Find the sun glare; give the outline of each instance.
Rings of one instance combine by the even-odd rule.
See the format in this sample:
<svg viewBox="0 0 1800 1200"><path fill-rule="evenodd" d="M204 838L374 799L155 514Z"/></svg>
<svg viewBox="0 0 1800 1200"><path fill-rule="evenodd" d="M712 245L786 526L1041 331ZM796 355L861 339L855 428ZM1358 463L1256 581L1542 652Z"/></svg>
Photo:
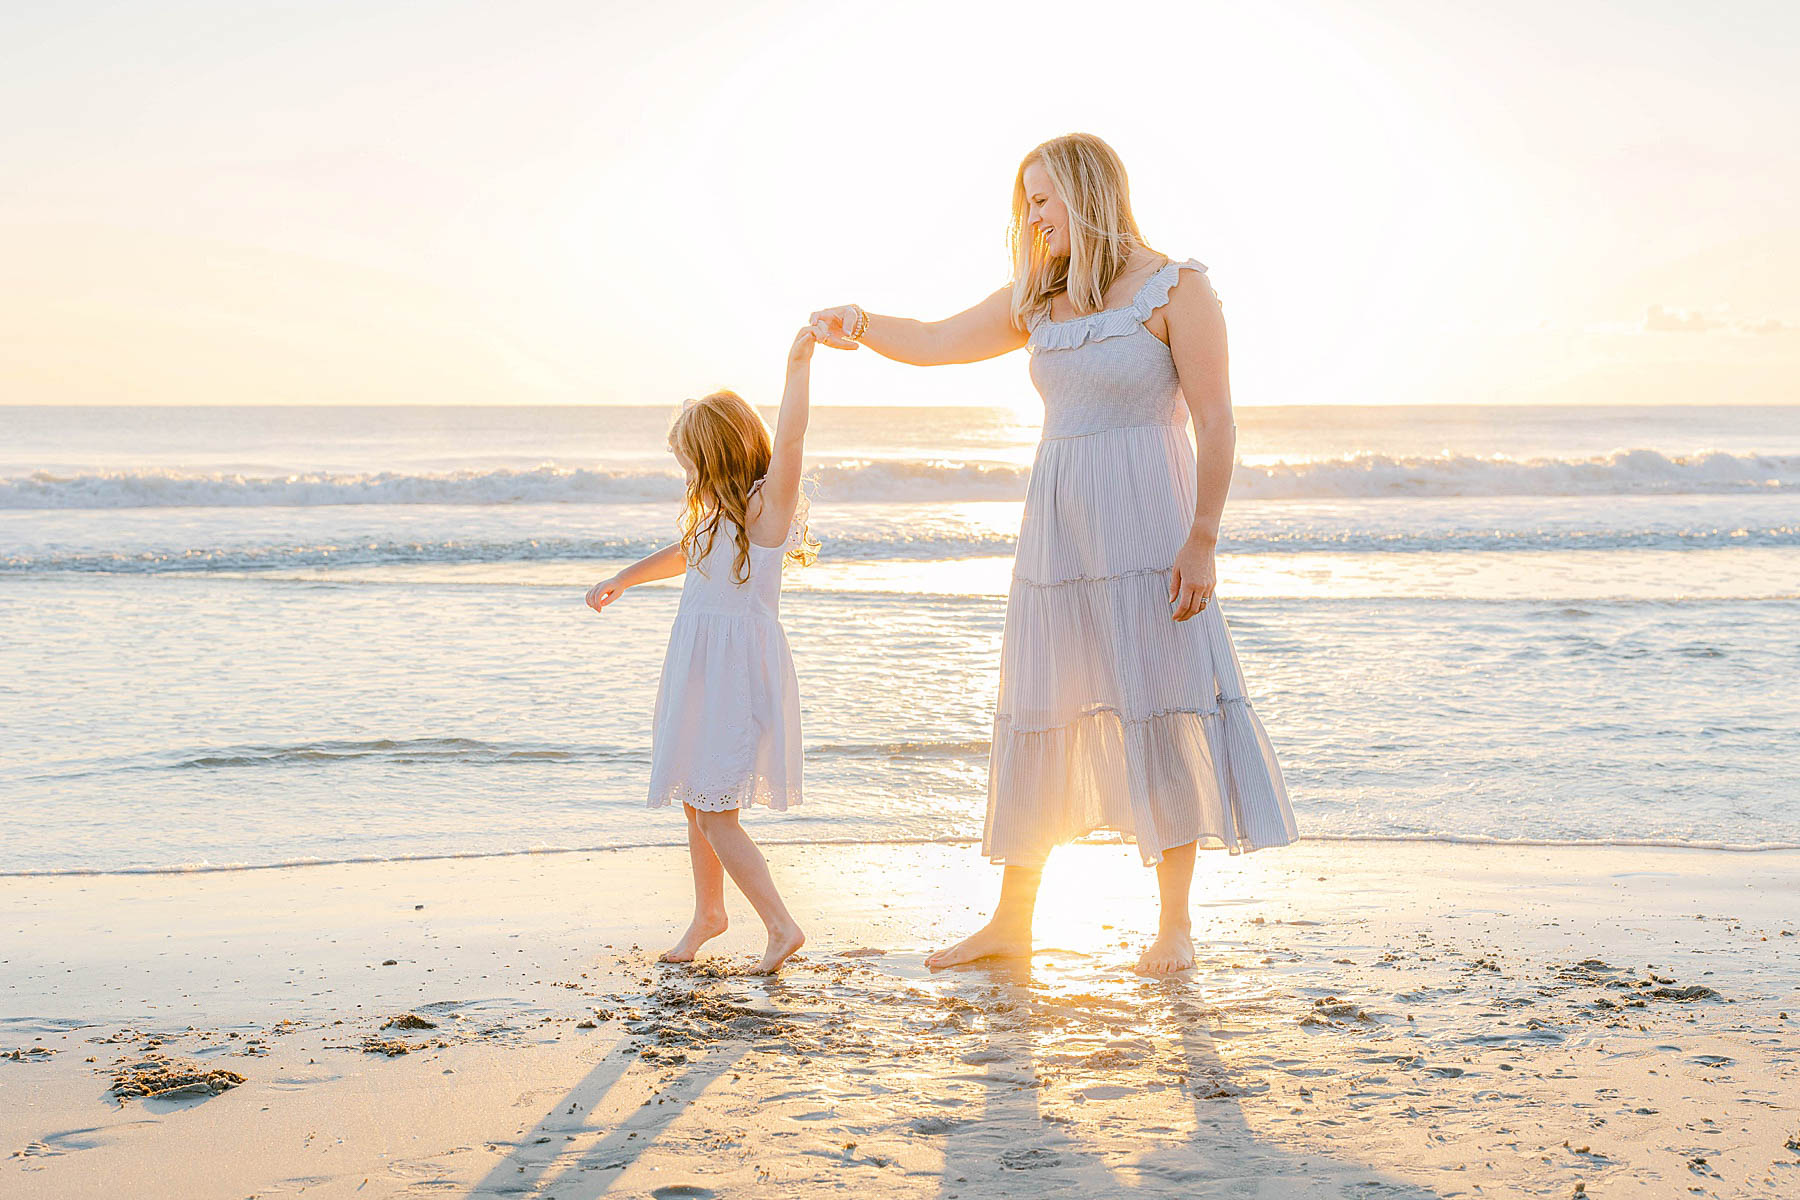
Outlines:
<svg viewBox="0 0 1800 1200"><path fill-rule="evenodd" d="M1529 55L1512 24L1476 9L1421 10L1403 28L1368 6L1316 0L1281 6L1168 5L1133 16L1145 53L1091 62L1080 88L1024 86L1015 9L938 2L823 22L788 2L672 11L568 6L508 29L507 54L478 15L423 29L376 4L321 97L322 44L244 25L198 37L177 68L140 68L128 13L93 48L87 73L34 81L46 119L3 135L35 186L9 200L0 247L29 283L0 302L14 336L1 360L25 401L255 402L643 402L725 380L750 391L777 379L784 341L814 308L855 299L878 311L933 319L968 306L1008 280L1005 227L1014 170L1029 146L1075 128L1105 136L1129 164L1139 222L1159 250L1209 263L1229 320L1237 404L1665 400L1695 384L1738 403L1784 399L1795 367L1793 278L1800 245L1779 201L1797 185L1790 165L1696 171L1687 144L1730 129L1718 155L1752 155L1792 123L1794 100L1756 72L1693 78L1693 92L1639 86L1646 65L1680 62L1680 78L1712 71L1679 33L1648 21L1616 34L1619 57L1579 71ZM1037 402L1017 359L924 373L860 354L821 367L820 404L1003 404L1030 420ZM1092 7L1056 0L1034 9L1034 27L1072 37L1092 24ZM1706 345L1677 388L1666 381L1681 339ZM1701 322L1656 326L1655 312L1702 313ZM224 107L205 100L226 87L243 102ZM55 112L115 114L77 124Z"/></svg>

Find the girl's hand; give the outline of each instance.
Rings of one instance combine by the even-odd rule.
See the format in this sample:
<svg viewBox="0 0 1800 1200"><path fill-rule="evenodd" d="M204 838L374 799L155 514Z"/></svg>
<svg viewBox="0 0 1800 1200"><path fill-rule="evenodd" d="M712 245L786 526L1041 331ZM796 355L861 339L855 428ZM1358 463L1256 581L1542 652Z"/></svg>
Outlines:
<svg viewBox="0 0 1800 1200"><path fill-rule="evenodd" d="M1176 554L1171 575L1169 598L1174 621L1184 621L1205 609L1216 587L1216 569L1213 545L1190 537Z"/></svg>
<svg viewBox="0 0 1800 1200"><path fill-rule="evenodd" d="M585 602L592 608L598 612L618 597L625 589L616 576L596 584L586 593Z"/></svg>
<svg viewBox="0 0 1800 1200"><path fill-rule="evenodd" d="M814 349L819 339L820 328L816 325L810 325L799 330L790 348L788 362L790 368L803 366L811 360Z"/></svg>
<svg viewBox="0 0 1800 1200"><path fill-rule="evenodd" d="M813 312L810 319L812 326L820 331L817 340L831 347L850 350L858 349L860 343L849 338L847 331L855 326L858 316L858 310L856 305L846 305Z"/></svg>

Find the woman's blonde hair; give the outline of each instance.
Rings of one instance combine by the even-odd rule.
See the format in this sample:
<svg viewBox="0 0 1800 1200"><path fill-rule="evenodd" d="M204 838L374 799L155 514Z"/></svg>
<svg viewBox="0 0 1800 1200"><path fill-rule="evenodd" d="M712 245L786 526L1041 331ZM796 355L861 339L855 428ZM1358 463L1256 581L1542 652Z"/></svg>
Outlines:
<svg viewBox="0 0 1800 1200"><path fill-rule="evenodd" d="M720 390L685 403L672 422L668 442L693 468L678 526L682 548L689 562L698 564L712 550L721 518L730 522L736 550L731 577L737 584L747 581L749 573L748 503L753 487L766 475L772 456L771 435L759 414L734 391ZM811 565L819 547L806 528L804 494L801 498L801 535L798 545L785 556L800 565Z"/></svg>
<svg viewBox="0 0 1800 1200"><path fill-rule="evenodd" d="M1027 330L1034 319L1049 312L1052 297L1066 291L1078 315L1102 310L1107 289L1122 274L1133 251L1154 252L1144 241L1131 210L1127 172L1118 154L1103 140L1091 134L1073 133L1048 140L1028 153L1020 163L1014 185L1009 240L1013 261L1011 316L1016 327ZM1067 210L1071 252L1067 258L1052 258L1030 228L1024 173L1034 163L1042 165Z"/></svg>

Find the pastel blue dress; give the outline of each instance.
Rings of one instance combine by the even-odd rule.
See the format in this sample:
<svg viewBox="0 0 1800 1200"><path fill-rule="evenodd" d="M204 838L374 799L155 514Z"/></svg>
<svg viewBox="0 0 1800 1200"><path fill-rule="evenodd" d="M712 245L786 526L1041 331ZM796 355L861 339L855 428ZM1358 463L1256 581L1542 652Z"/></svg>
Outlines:
<svg viewBox="0 0 1800 1200"><path fill-rule="evenodd" d="M1099 830L1114 830L1136 843L1145 864L1159 863L1166 850L1192 842L1234 853L1290 843L1298 836L1283 777L1267 734L1246 693L1242 671L1218 598L1186 622L1173 621L1168 595L1173 560L1191 528L1196 501L1194 457L1187 409L1170 349L1144 326L1188 270L1210 289L1202 263L1170 262L1147 279L1130 304L1064 321L1035 320L1027 342L1031 376L1045 404L1044 428L1030 475L1005 621L982 850L997 863L1038 864L1053 846Z"/></svg>

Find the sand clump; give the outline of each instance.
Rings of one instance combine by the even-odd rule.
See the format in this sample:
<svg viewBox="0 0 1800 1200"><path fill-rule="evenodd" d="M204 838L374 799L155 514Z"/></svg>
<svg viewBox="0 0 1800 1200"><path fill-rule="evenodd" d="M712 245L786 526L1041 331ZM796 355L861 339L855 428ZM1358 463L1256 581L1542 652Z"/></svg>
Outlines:
<svg viewBox="0 0 1800 1200"><path fill-rule="evenodd" d="M166 1099L190 1096L215 1095L243 1083L246 1077L236 1072L188 1060L172 1059L159 1053L150 1053L144 1058L113 1068L111 1093L121 1100L134 1097Z"/></svg>
<svg viewBox="0 0 1800 1200"><path fill-rule="evenodd" d="M796 1025L772 1010L756 1008L716 992L667 984L650 991L626 1023L626 1030L635 1037L651 1039L654 1045L640 1045L639 1055L647 1060L675 1063L685 1061L685 1051L704 1048L725 1040L758 1041L790 1038L796 1031Z"/></svg>
<svg viewBox="0 0 1800 1200"><path fill-rule="evenodd" d="M1652 998L1676 1001L1720 1000L1724 997L1714 989L1703 985L1691 985L1679 987L1656 987L1648 993Z"/></svg>
<svg viewBox="0 0 1800 1200"><path fill-rule="evenodd" d="M365 1053L379 1053L391 1058L409 1053L417 1047L401 1039L385 1039L372 1035L361 1043L361 1050Z"/></svg>
<svg viewBox="0 0 1800 1200"><path fill-rule="evenodd" d="M383 1025L383 1029L390 1028L406 1030L434 1029L438 1027L436 1023L426 1019L412 1012L408 1012L391 1019Z"/></svg>
<svg viewBox="0 0 1800 1200"><path fill-rule="evenodd" d="M1600 988L1616 994L1597 996L1590 1005L1603 1012L1622 1014L1625 1009L1646 1009L1653 1000L1677 1003L1715 1002L1732 1003L1715 988L1698 984L1682 985L1673 975L1659 974L1654 966L1646 967L1640 976L1635 968L1615 966L1597 958L1588 958L1574 964L1555 967L1552 974L1557 982L1577 988Z"/></svg>
<svg viewBox="0 0 1800 1200"><path fill-rule="evenodd" d="M0 1053L0 1058L20 1062L27 1062L46 1061L58 1051L53 1049L33 1046L17 1048Z"/></svg>
<svg viewBox="0 0 1800 1200"><path fill-rule="evenodd" d="M1348 1020L1363 1023L1374 1023L1376 1019L1364 1009L1349 1001L1343 1000L1334 995L1312 1001L1312 1011L1304 1016L1299 1023L1304 1026L1328 1026L1339 1020Z"/></svg>
<svg viewBox="0 0 1800 1200"><path fill-rule="evenodd" d="M428 1038L413 1043L399 1037L385 1036L380 1031L366 1035L356 1048L367 1054L381 1054L390 1058L435 1047L451 1046L451 1041L442 1037ZM435 1022L410 1011L391 1018L382 1024L380 1030L428 1030L440 1028Z"/></svg>

